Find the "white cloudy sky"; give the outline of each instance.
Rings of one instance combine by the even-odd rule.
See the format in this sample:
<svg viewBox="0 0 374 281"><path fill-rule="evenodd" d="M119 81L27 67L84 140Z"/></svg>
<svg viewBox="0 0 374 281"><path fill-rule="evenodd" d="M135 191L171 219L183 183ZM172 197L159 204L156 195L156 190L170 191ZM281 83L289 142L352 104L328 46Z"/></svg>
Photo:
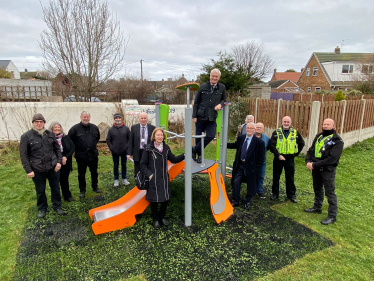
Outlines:
<svg viewBox="0 0 374 281"><path fill-rule="evenodd" d="M187 79L195 79L201 70L202 63L207 63L210 58L215 58L219 51L230 50L233 46L253 40L264 44L266 49L276 61L277 71L283 71L292 68L298 71L304 66L313 52L332 52L337 45L341 46L343 41L342 52L374 52L374 39L373 35L374 21L374 3L369 0L315 0L311 1L295 0L229 0L216 1L176 0L108 0L110 9L116 13L126 37L130 38L122 71L117 74L117 78L125 73L140 75L140 59L144 60L143 66L145 78L153 80L178 76L184 73ZM11 59L22 72L26 67L29 71L42 70L42 59L38 41L41 33L46 27L42 19L41 3L37 0L17 0L13 1L2 1L0 8L0 59ZM48 0L41 0L42 5L48 5Z"/></svg>

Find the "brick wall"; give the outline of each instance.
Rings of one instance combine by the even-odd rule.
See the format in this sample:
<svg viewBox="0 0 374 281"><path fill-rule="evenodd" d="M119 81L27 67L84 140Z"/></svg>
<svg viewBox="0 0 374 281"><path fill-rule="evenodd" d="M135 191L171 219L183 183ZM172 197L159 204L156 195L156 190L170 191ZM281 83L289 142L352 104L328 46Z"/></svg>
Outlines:
<svg viewBox="0 0 374 281"><path fill-rule="evenodd" d="M300 88L306 92L307 92L309 86L310 88L311 86L311 92L315 92L315 87L320 87L322 91L325 90L331 90L330 85L321 68L314 54L306 67L305 66L305 70L302 74L297 84ZM317 76L313 76L313 69L314 67L318 67L318 72ZM311 69L310 70L310 73L308 77L306 76L307 74L307 68Z"/></svg>

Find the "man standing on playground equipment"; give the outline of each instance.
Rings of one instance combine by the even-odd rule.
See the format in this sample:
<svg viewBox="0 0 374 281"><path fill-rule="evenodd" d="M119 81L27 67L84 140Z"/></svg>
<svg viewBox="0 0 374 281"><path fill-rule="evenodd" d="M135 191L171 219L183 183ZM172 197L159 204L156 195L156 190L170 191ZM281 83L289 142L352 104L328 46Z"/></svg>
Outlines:
<svg viewBox="0 0 374 281"><path fill-rule="evenodd" d="M226 89L224 84L218 83L221 73L219 69L213 69L210 74L210 81L207 82L201 85L195 97L193 108L193 120L196 124L196 135L201 135L205 130L206 134L204 141L204 148L201 147L201 138L196 139L196 146L192 148L192 157L197 163L201 163L201 150L205 148L215 137L217 124L216 125L217 112L223 108L226 97ZM198 157L196 160L196 153Z"/></svg>
<svg viewBox="0 0 374 281"><path fill-rule="evenodd" d="M247 182L247 192L245 202L245 209L249 209L251 200L256 194L261 172L265 157L265 146L263 140L254 136L256 125L255 123L248 123L246 127L246 135L240 135L235 143L227 143L227 148L232 149L237 149L233 166L233 170L231 184L233 189L232 200L232 207L239 207L241 182Z"/></svg>
<svg viewBox="0 0 374 281"><path fill-rule="evenodd" d="M134 165L134 178L140 170L140 163L143 153L145 146L151 142L151 137L152 133L155 128L156 127L148 123L148 118L147 113L143 112L139 116L139 124L136 124L131 127L131 130L129 142L127 154L127 158L130 159L133 155Z"/></svg>
<svg viewBox="0 0 374 281"><path fill-rule="evenodd" d="M292 123L290 116L285 116L282 120L282 126L273 132L270 141L270 151L274 154L273 167L273 180L271 201L279 198L279 182L283 167L285 171L286 187L286 195L293 203L297 203L296 196L296 188L294 183L295 165L294 158L299 155L303 148L305 143L300 133L291 127Z"/></svg>

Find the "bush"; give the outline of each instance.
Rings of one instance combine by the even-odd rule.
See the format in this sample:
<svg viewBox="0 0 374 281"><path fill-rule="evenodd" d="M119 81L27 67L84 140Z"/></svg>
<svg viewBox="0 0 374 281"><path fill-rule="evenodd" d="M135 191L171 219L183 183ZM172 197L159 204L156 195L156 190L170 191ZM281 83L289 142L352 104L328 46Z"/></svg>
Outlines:
<svg viewBox="0 0 374 281"><path fill-rule="evenodd" d="M340 89L335 96L335 101L339 101L344 100L346 99L342 91Z"/></svg>
<svg viewBox="0 0 374 281"><path fill-rule="evenodd" d="M239 125L245 123L245 119L248 114L249 110L249 103L248 103L244 101L240 101L236 102L232 102L230 105L229 120L228 124L229 128L228 129L229 133L237 134L236 133Z"/></svg>

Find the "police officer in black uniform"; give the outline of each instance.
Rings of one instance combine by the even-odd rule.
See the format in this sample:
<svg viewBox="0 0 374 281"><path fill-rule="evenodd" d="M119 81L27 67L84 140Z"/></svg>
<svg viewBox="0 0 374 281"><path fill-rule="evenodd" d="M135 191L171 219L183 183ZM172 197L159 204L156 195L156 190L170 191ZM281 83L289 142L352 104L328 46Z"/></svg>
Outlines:
<svg viewBox="0 0 374 281"><path fill-rule="evenodd" d="M305 160L307 168L312 172L313 182L313 187L315 195L314 204L312 208L305 209L304 211L308 213L322 213L322 206L324 198L324 192L329 203L328 212L328 217L320 222L325 225L334 223L336 221L337 211L337 198L335 192L335 179L336 169L343 149L344 143L340 136L336 133L334 120L330 119L325 119L323 123L323 131L316 135L312 144L307 153Z"/></svg>

